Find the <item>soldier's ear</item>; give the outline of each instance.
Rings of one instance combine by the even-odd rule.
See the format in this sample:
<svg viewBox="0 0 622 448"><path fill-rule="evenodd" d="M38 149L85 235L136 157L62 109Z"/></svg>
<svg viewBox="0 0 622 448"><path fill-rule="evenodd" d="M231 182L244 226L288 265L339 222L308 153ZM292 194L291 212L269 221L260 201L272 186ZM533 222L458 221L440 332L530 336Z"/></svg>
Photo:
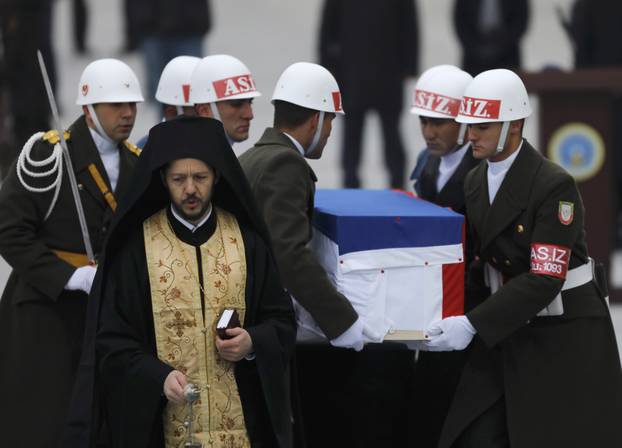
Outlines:
<svg viewBox="0 0 622 448"><path fill-rule="evenodd" d="M314 132L315 130L319 124L319 120L320 112L317 111L313 113L310 118L313 130Z"/></svg>
<svg viewBox="0 0 622 448"><path fill-rule="evenodd" d="M522 132L524 123L524 119L519 119L521 120L515 120L510 122L510 133L513 134L522 135Z"/></svg>
<svg viewBox="0 0 622 448"><path fill-rule="evenodd" d="M194 108L198 116L213 118L213 115L212 110L209 104L205 103L206 104L196 104L195 103Z"/></svg>

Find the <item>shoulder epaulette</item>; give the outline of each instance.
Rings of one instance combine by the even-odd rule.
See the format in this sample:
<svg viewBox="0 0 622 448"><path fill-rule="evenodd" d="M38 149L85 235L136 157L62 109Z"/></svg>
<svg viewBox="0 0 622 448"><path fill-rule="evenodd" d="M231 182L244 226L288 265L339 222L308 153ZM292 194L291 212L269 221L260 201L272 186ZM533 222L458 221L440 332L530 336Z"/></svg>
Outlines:
<svg viewBox="0 0 622 448"><path fill-rule="evenodd" d="M43 135L42 140L46 141L53 145L57 144L60 140L60 136L58 131L56 130L49 130ZM66 141L70 140L70 131L64 131L64 137Z"/></svg>
<svg viewBox="0 0 622 448"><path fill-rule="evenodd" d="M139 157L142 151L141 148L138 147L127 140L123 142L126 148L135 155Z"/></svg>

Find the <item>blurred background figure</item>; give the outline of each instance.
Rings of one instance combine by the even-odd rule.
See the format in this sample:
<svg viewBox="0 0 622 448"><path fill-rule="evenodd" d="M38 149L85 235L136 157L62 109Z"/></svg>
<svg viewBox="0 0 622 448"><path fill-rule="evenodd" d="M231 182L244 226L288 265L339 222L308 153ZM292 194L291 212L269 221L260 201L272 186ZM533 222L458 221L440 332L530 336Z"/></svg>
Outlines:
<svg viewBox="0 0 622 448"><path fill-rule="evenodd" d="M8 68L5 61L4 54L4 48L0 39L0 184L7 173L10 164L17 153L15 146L15 139L13 134L13 130L11 126L11 117L9 107L10 91L8 83Z"/></svg>
<svg viewBox="0 0 622 448"><path fill-rule="evenodd" d="M56 85L55 59L52 49L52 0L0 0L0 23L2 42L3 64L2 83L11 120L3 126L4 132L12 132L16 145L21 145L35 132L49 129L49 106L36 54L37 49L41 49L53 89ZM5 170L16 157L20 148L14 146L8 151L3 148L1 157Z"/></svg>
<svg viewBox="0 0 622 448"><path fill-rule="evenodd" d="M504 68L516 70L521 68L520 42L528 27L529 11L528 0L456 0L454 5L453 18L455 30L462 47L462 68L469 73L474 76L485 70L500 68Z"/></svg>
<svg viewBox="0 0 622 448"><path fill-rule="evenodd" d="M134 2L133 0L122 0L123 4L124 26L123 30L124 32L124 41L122 51L124 53L130 53L136 51L138 48L139 34L140 34L135 25L136 16Z"/></svg>
<svg viewBox="0 0 622 448"><path fill-rule="evenodd" d="M209 31L211 27L211 19L210 8L208 0L185 0L180 2L173 0L125 0L124 9L126 16L126 50L140 49L143 55L147 72L147 94L148 100L153 101L160 76L166 64L176 56L184 55L200 57L204 54L202 42L204 37Z"/></svg>
<svg viewBox="0 0 622 448"><path fill-rule="evenodd" d="M83 55L87 53L86 40L88 21L88 10L85 0L72 0L73 26L74 47L77 53Z"/></svg>
<svg viewBox="0 0 622 448"><path fill-rule="evenodd" d="M573 45L575 68L599 67L622 66L622 2L615 0L575 0L569 20L560 16L562 24L568 33Z"/></svg>
<svg viewBox="0 0 622 448"><path fill-rule="evenodd" d="M343 107L346 114L342 153L342 166L344 174L344 187L357 188L361 186L358 172L361 155L361 140L366 113L374 109L380 117L384 142L385 164L389 171L391 188L404 188L404 177L405 153L399 128L399 123L403 102L403 88L405 79L417 73L418 55L418 41L417 14L414 0L396 0L389 2L381 2L373 0L325 0L321 21L319 47L320 63L335 75L343 93Z"/></svg>
<svg viewBox="0 0 622 448"><path fill-rule="evenodd" d="M622 3L618 0L574 0L569 20L564 16L560 7L557 11L560 20L572 43L574 55L574 65L576 69L588 68L622 67ZM617 253L613 260L616 270L622 273L622 176L618 175L616 180L618 193L618 208L616 242ZM614 104L613 125L616 143L622 141L622 97L618 97ZM617 172L622 174L622 147L613 152L613 160L617 167Z"/></svg>

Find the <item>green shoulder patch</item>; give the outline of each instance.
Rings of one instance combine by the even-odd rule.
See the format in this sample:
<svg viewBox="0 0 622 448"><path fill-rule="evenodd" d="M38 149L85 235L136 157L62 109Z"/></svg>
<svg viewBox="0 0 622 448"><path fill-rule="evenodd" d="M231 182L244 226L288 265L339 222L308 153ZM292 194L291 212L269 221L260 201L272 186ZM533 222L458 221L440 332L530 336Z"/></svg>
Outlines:
<svg viewBox="0 0 622 448"><path fill-rule="evenodd" d="M574 216L574 203L565 201L559 201L558 218L561 224L565 225L569 225L573 222Z"/></svg>

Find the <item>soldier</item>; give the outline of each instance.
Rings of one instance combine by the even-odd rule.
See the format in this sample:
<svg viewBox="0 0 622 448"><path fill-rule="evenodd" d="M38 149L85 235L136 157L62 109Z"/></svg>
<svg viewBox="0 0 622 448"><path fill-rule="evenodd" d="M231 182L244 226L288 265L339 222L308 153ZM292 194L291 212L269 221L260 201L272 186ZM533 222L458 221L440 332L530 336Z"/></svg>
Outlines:
<svg viewBox="0 0 622 448"><path fill-rule="evenodd" d="M0 254L13 268L0 303L0 366L0 384L4 393L0 405L0 438L2 446L58 447L81 347L87 299L96 270L95 261L88 259L68 178L57 131L38 132L29 139L0 190ZM132 70L123 61L104 59L90 63L82 73L78 89L77 103L84 111L65 134L95 259L102 247L116 204L116 198L125 188L139 153L138 149L127 141L136 117L136 102L143 101L138 81Z"/></svg>
<svg viewBox="0 0 622 448"><path fill-rule="evenodd" d="M415 86L413 106L411 112L419 117L422 134L426 143L426 149L429 153L423 162L423 166L416 166L410 179L416 181L414 188L419 196L438 205L450 207L455 211L464 214L463 180L467 172L480 162L472 156L472 150L469 143L463 143L465 128L453 120L458 114L461 97L465 88L472 79L470 75L454 66L443 65L430 68L423 73Z"/></svg>
<svg viewBox="0 0 622 448"><path fill-rule="evenodd" d="M189 56L178 56L170 61L165 67L160 77L155 96L156 100L162 104L163 116L166 121L181 115L194 116L195 112L193 107L193 103L190 102L190 83L192 74L201 59L197 57Z"/></svg>
<svg viewBox="0 0 622 448"><path fill-rule="evenodd" d="M468 124L468 136L475 158L486 160L467 175L465 182L466 209L477 257L471 265L468 288L479 300L475 307L462 316L446 318L427 329L429 340L426 344L429 350L460 350L470 345L467 362L442 432L439 447L585 447L622 447L622 435L615 424L622 411L622 376L618 352L606 300L606 287L602 270L589 258L585 241L584 220L585 211L575 180L560 167L546 159L522 138L525 118L532 114L527 93L520 78L510 70L498 69L480 73L465 90L457 122Z"/></svg>
<svg viewBox="0 0 622 448"><path fill-rule="evenodd" d="M193 105L190 101L190 82L192 74L201 58L190 56L178 56L169 61L162 71L158 84L155 97L162 107L162 114L163 120L169 120L183 115L190 116L196 115ZM137 142L138 148L144 148L147 141L146 135Z"/></svg>
<svg viewBox="0 0 622 448"><path fill-rule="evenodd" d="M248 179L267 224L274 244L277 262L283 275L284 284L295 298L312 316L326 335L335 345L362 348L363 344L362 336L363 324L348 300L332 285L310 249L306 245L310 239L316 176L304 158L319 159L331 132L332 121L337 113L342 113L338 86L331 73L319 65L307 63L299 63L289 66L279 79L272 100L275 106L275 127L266 129L262 137L253 148L241 155L240 163Z"/></svg>
<svg viewBox="0 0 622 448"><path fill-rule="evenodd" d="M216 118L222 122L231 145L248 139L251 121L254 117L252 107L252 99L262 94L257 90L250 71L244 63L231 55L212 55L204 58L199 62L192 75L190 100L195 106L197 115L205 117Z"/></svg>
<svg viewBox="0 0 622 448"><path fill-rule="evenodd" d="M458 213L465 214L464 190L463 185L466 174L481 161L473 157L471 145L463 142L466 125L461 125L454 120L458 113L462 96L466 87L473 78L467 73L452 65L439 65L426 70L419 79L415 87L412 114L418 115L422 132L426 145L427 157L417 164L411 178L416 181L414 187L419 197L444 207L449 207ZM420 352L417 361L415 381L415 398L426 404L415 407L417 426L417 441L424 446L437 446L443 423L452 399L466 358L464 352L442 353ZM472 258L472 250L466 250L466 266ZM470 239L467 234L466 248L469 248Z"/></svg>
<svg viewBox="0 0 622 448"><path fill-rule="evenodd" d="M373 339L365 323L345 296L336 289L308 245L311 239L316 176L305 159L321 159L336 114L344 114L339 87L332 74L322 66L304 62L291 65L283 72L276 85L272 99L275 109L273 128L267 128L258 142L240 157L240 163L247 177L271 234L277 262L285 286L293 297L299 326L298 331L296 357L303 421L308 447L367 446L403 446L408 424L406 408L407 397L405 379L411 378L408 366L413 367L413 355L403 346L375 344L363 350L363 345ZM318 327L310 324L310 315L333 346L318 344Z"/></svg>

